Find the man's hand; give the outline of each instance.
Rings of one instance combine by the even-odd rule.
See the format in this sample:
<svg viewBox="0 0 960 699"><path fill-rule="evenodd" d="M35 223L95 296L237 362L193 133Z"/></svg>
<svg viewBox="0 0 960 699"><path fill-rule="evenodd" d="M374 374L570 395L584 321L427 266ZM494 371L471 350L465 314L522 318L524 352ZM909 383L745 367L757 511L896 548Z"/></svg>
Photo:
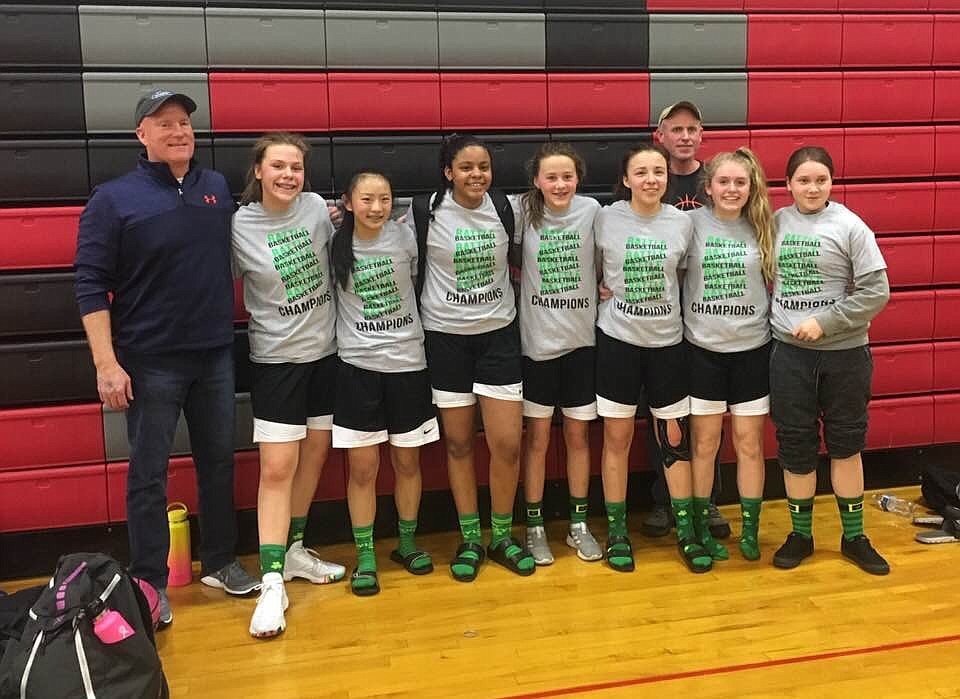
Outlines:
<svg viewBox="0 0 960 699"><path fill-rule="evenodd" d="M341 210L336 206L328 205L328 212L329 216L334 228L339 228L341 224L343 219L343 215Z"/></svg>
<svg viewBox="0 0 960 699"><path fill-rule="evenodd" d="M613 297L613 292L601 281L598 285L598 290L600 301L603 302L608 300Z"/></svg>
<svg viewBox="0 0 960 699"><path fill-rule="evenodd" d="M114 362L102 368L97 367L97 388L100 399L109 407L115 410L121 410L126 409L133 398L131 379L119 363Z"/></svg>
<svg viewBox="0 0 960 699"><path fill-rule="evenodd" d="M815 318L808 318L799 324L794 330L792 335L800 341L814 342L822 338L824 334L821 326Z"/></svg>

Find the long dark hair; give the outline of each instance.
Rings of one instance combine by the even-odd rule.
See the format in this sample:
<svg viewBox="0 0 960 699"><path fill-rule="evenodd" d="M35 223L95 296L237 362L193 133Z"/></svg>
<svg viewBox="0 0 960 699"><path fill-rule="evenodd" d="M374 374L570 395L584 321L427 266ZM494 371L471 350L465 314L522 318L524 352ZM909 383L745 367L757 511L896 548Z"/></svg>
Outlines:
<svg viewBox="0 0 960 699"><path fill-rule="evenodd" d="M304 137L298 134L280 131L266 133L255 142L252 149L252 160L246 174L245 187L241 195L241 204L247 204L253 202L262 202L262 188L261 181L256 178L256 166L261 165L268 148L274 145L290 145L300 150L306 167L310 147ZM305 171L303 191L310 191L310 186Z"/></svg>
<svg viewBox="0 0 960 699"><path fill-rule="evenodd" d="M486 143L477 137L469 134L459 134L455 133L445 137L441 145L439 164L439 170L440 184L435 193L430 211L431 221L434 217L434 213L441 203L451 185L445 174L446 168L452 168L453 162L456 157L463 149L474 146L483 148L490 158L491 168L493 164L492 153Z"/></svg>
<svg viewBox="0 0 960 699"><path fill-rule="evenodd" d="M574 164L578 180L581 184L586 176L586 165L580 154L569 143L548 141L540 145L536 152L526 164L527 177L532 183L539 174L541 162L548 157L561 156L570 158ZM535 230L543 223L545 202L543 194L538 187L534 185L521 196L521 209L524 214L525 222L531 225Z"/></svg>
<svg viewBox="0 0 960 699"><path fill-rule="evenodd" d="M831 157L825 148L818 146L806 146L798 149L793 152L789 158L786 167L786 176L787 180L791 180L798 167L806 162L811 161L824 165L828 170L832 179L834 172L834 165Z"/></svg>
<svg viewBox="0 0 960 699"><path fill-rule="evenodd" d="M632 191L625 185L623 181L627 174L629 162L634 156L640 153L650 151L660 154L669 166L669 153L662 145L654 143L651 141L642 141L630 147L624 154L622 158L619 173L614 188L614 198L616 199L629 201L632 197Z"/></svg>
<svg viewBox="0 0 960 699"><path fill-rule="evenodd" d="M331 248L331 261L333 269L335 282L340 285L341 289L346 290L347 281L352 270L355 260L353 248L355 217L354 213L344 207L342 220L334 236ZM393 188L389 178L383 173L373 169L362 169L352 176L343 195L345 199L349 200L360 180L369 177L379 178L386 182L392 194Z"/></svg>

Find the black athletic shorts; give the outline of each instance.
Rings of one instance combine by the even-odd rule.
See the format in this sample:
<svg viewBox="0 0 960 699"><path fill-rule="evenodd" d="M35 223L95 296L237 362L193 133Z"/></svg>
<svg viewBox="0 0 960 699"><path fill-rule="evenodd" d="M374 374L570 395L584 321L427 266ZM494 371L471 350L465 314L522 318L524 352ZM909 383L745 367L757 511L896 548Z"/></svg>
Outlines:
<svg viewBox="0 0 960 699"><path fill-rule="evenodd" d="M339 360L335 353L315 361L306 363L282 363L276 364L252 362L251 402L254 419L254 441L277 442L294 441L305 438L307 428L331 430L335 398Z"/></svg>
<svg viewBox="0 0 960 699"><path fill-rule="evenodd" d="M333 446L346 448L368 446L388 441L395 446L404 447L418 446L439 440L439 429L432 402L427 370L394 373L366 370L342 361L340 368L336 404L333 420Z"/></svg>
<svg viewBox="0 0 960 699"><path fill-rule="evenodd" d="M690 381L691 413L695 415L723 414L728 408L732 415L766 415L769 411L769 342L752 350L724 353L710 351L688 342L688 350Z"/></svg>
<svg viewBox="0 0 960 699"><path fill-rule="evenodd" d="M497 399L519 401L523 400L520 338L517 321L516 319L501 329L475 335L462 335L425 330L425 347L434 403L441 408L471 405L476 402L476 394Z"/></svg>
<svg viewBox="0 0 960 699"><path fill-rule="evenodd" d="M555 406L559 406L565 416L582 420L591 420L597 418L595 381L596 367L596 352L594 347L582 347L550 360L536 361L523 356L524 417L551 418Z"/></svg>
<svg viewBox="0 0 960 699"><path fill-rule="evenodd" d="M654 416L665 420L689 415L689 402L687 352L687 344L682 342L672 346L657 348L639 347L609 336L597 329L597 398L599 415L606 417L633 417L638 404L642 404L644 397Z"/></svg>

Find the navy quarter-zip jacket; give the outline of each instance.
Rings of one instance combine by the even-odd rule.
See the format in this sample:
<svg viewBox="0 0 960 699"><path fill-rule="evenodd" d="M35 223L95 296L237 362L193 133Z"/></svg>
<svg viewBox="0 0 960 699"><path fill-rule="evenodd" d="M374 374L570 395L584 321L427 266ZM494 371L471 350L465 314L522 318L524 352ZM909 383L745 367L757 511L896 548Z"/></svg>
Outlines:
<svg viewBox="0 0 960 699"><path fill-rule="evenodd" d="M181 185L165 163L150 162L141 154L137 169L96 187L80 218L76 259L76 293L81 315L109 308L116 347L144 353L207 349L232 343L233 285L231 269L231 220L235 205L224 177L216 171L200 168L194 160Z"/></svg>

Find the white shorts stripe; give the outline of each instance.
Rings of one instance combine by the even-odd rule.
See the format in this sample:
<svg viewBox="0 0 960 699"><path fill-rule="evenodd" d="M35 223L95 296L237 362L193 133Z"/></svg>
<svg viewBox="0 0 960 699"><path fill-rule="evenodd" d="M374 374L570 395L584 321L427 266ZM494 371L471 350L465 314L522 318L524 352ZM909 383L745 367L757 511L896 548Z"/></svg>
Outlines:
<svg viewBox="0 0 960 699"><path fill-rule="evenodd" d="M676 419L690 415L690 398L687 396L671 405L655 408L651 406L650 410L653 416L663 420Z"/></svg>
<svg viewBox="0 0 960 699"><path fill-rule="evenodd" d="M474 383L473 388L474 394L494 399L512 401L518 402L523 400L522 382L512 384L496 385Z"/></svg>
<svg viewBox="0 0 960 699"><path fill-rule="evenodd" d="M770 400L769 395L760 398L728 406L732 415L745 416L750 416L765 415L769 413L770 407Z"/></svg>
<svg viewBox="0 0 960 699"><path fill-rule="evenodd" d="M605 398L597 394L597 411L600 416L614 418L630 418L635 416L637 411L637 405L630 405L619 403Z"/></svg>
<svg viewBox="0 0 960 699"><path fill-rule="evenodd" d="M393 434L389 434L389 441L391 445L398 447L419 447L439 440L440 436L440 430L436 417L432 417L412 430L405 433Z"/></svg>
<svg viewBox="0 0 960 699"><path fill-rule="evenodd" d="M455 392L432 388L432 402L439 408L449 408L469 406L476 404L476 398L475 394L471 392L467 393Z"/></svg>
<svg viewBox="0 0 960 699"><path fill-rule="evenodd" d="M342 427L334 424L332 434L332 445L336 448L355 448L372 446L389 441L388 438L387 430L369 431L363 431Z"/></svg>

